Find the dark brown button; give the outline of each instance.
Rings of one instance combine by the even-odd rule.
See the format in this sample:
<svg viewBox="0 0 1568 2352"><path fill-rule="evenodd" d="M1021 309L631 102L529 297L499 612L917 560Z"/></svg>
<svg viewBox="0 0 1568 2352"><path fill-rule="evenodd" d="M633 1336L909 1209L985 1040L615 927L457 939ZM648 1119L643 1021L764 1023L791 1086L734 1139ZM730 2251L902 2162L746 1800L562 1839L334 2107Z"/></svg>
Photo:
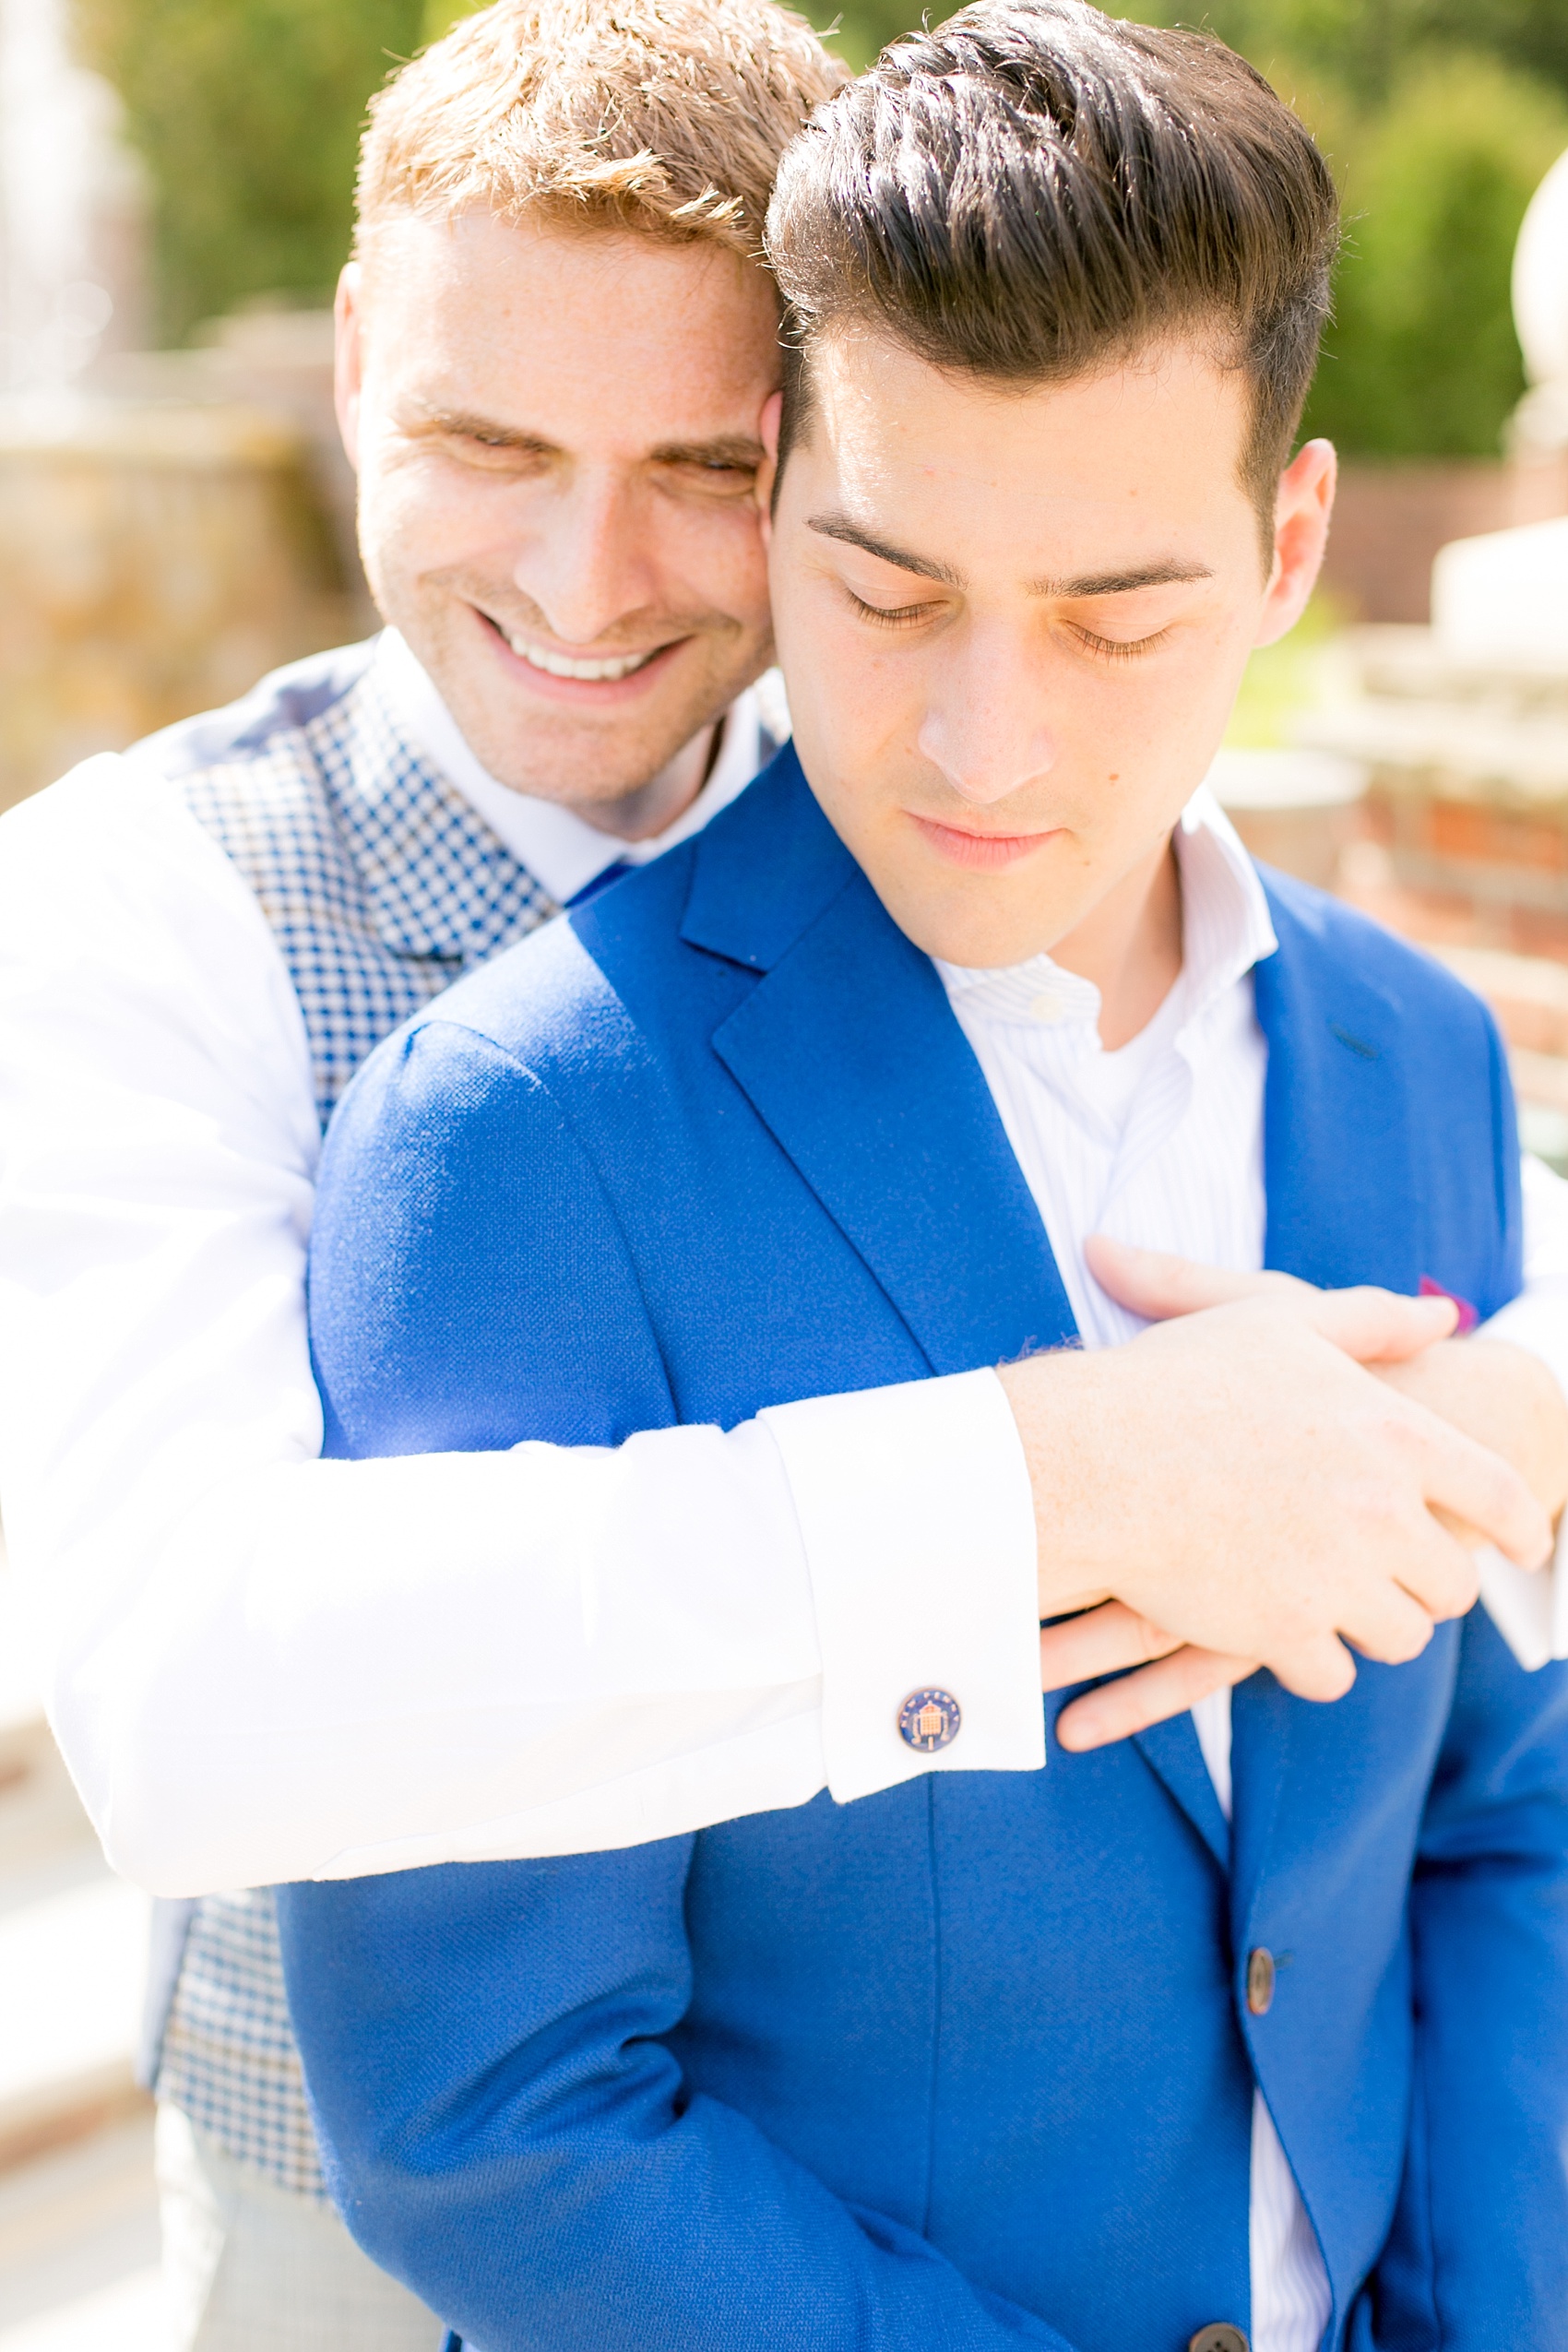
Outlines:
<svg viewBox="0 0 1568 2352"><path fill-rule="evenodd" d="M1276 1978L1276 1966L1273 1955L1265 1947L1256 1947L1249 1954L1246 1974L1246 2002L1251 2014L1261 2016L1268 2013L1274 1997Z"/></svg>
<svg viewBox="0 0 1568 2352"><path fill-rule="evenodd" d="M1217 2322L1202 2327L1190 2338L1188 2352L1250 2352L1249 2342L1244 2331L1231 2323Z"/></svg>

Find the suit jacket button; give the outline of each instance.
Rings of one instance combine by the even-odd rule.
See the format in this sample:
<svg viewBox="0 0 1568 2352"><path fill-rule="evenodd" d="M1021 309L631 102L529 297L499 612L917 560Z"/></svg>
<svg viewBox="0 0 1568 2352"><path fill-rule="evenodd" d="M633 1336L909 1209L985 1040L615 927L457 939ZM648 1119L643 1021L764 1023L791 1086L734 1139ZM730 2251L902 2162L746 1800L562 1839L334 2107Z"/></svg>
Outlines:
<svg viewBox="0 0 1568 2352"><path fill-rule="evenodd" d="M905 1742L919 1752L930 1753L948 1746L958 1734L962 1718L958 1702L950 1693L937 1687L914 1691L902 1704L897 1725Z"/></svg>
<svg viewBox="0 0 1568 2352"><path fill-rule="evenodd" d="M1231 2323L1217 2322L1202 2327L1190 2339L1187 2352L1250 2352L1249 2342L1244 2331Z"/></svg>
<svg viewBox="0 0 1568 2352"><path fill-rule="evenodd" d="M1255 2016L1263 2016L1270 2010L1275 1992L1276 1966L1273 1955L1265 1947L1256 1947L1249 1954L1246 1971L1246 2002L1249 2012Z"/></svg>

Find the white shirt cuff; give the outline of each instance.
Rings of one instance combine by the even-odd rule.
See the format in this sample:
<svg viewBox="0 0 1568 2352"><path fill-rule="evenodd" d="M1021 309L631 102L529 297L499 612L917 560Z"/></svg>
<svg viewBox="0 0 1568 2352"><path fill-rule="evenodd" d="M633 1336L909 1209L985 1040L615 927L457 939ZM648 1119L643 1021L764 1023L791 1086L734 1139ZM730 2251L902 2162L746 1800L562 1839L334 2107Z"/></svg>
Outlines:
<svg viewBox="0 0 1568 2352"><path fill-rule="evenodd" d="M1563 1515L1553 1561L1537 1573L1523 1571L1492 1548L1481 1554L1481 1599L1522 1666L1532 1672L1551 1659L1568 1657L1568 1515ZM1507 1342L1537 1356L1550 1371L1568 1397L1568 1280L1554 1272L1535 1273L1529 1288L1481 1326L1481 1336Z"/></svg>
<svg viewBox="0 0 1568 2352"><path fill-rule="evenodd" d="M1032 1496L1021 1443L1003 1386L990 1370L766 1409L760 1415L779 1448L793 1497L813 1584L822 1658L823 1740L829 1791L841 1803L934 1769L1037 1769L1046 1762L1038 1646L1037 1546ZM906 1744L897 1728L900 1709L914 1691L946 1692L961 1708L961 1727L948 1746L927 1755Z"/></svg>

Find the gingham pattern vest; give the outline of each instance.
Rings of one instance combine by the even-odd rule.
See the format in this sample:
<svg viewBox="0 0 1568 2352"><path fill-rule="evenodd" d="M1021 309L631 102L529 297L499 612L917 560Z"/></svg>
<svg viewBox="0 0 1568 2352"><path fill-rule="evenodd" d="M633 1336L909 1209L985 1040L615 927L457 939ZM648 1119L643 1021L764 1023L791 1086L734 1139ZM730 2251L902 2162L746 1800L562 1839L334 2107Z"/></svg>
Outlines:
<svg viewBox="0 0 1568 2352"><path fill-rule="evenodd" d="M355 1070L380 1040L435 993L556 911L551 897L448 783L403 740L379 681L374 640L277 671L243 703L151 737L131 757L181 779L189 809L239 868L275 931L303 1013L323 1123ZM210 1895L194 1905L153 2069L154 2087L226 2150L291 2191L318 2199L326 2194L288 2013L270 1889Z"/></svg>

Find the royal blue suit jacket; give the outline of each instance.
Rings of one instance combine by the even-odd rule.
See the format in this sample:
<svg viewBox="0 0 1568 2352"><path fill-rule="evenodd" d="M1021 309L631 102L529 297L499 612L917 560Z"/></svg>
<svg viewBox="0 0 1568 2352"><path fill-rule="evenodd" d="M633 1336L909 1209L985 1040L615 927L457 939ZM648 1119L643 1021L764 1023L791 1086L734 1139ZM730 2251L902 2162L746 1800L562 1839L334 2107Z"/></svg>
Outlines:
<svg viewBox="0 0 1568 2352"><path fill-rule="evenodd" d="M291 2002L336 2197L362 2243L485 2352L1179 2351L1205 2322L1249 2323L1249 2120L1261 2084L1318 2236L1334 2294L1331 2344L1472 2352L1568 2347L1568 1710L1562 1669L1525 1677L1479 1611L1397 1670L1366 1665L1339 1705L1301 1704L1261 1673L1234 1694L1234 1824L1222 1818L1189 1718L1035 1773L931 1776L843 1807L826 1799L625 1852L297 1886L279 1898ZM737 1423L767 1403L980 1366L1072 1337L1071 1313L1038 1214L943 989L826 825L788 752L709 831L457 988L372 1060L341 1111L324 1166L313 1278L314 1344L338 1453L503 1447L528 1437L607 1443L676 1420ZM1254 978L1267 1046L1267 1261L1321 1284L1439 1282L1491 1312L1518 1284L1516 1148L1503 1060L1483 1008L1432 965L1321 896L1277 878L1268 885L1280 946ZM1267 2014L1246 2009L1247 1954L1262 1945L1277 1962Z"/></svg>

